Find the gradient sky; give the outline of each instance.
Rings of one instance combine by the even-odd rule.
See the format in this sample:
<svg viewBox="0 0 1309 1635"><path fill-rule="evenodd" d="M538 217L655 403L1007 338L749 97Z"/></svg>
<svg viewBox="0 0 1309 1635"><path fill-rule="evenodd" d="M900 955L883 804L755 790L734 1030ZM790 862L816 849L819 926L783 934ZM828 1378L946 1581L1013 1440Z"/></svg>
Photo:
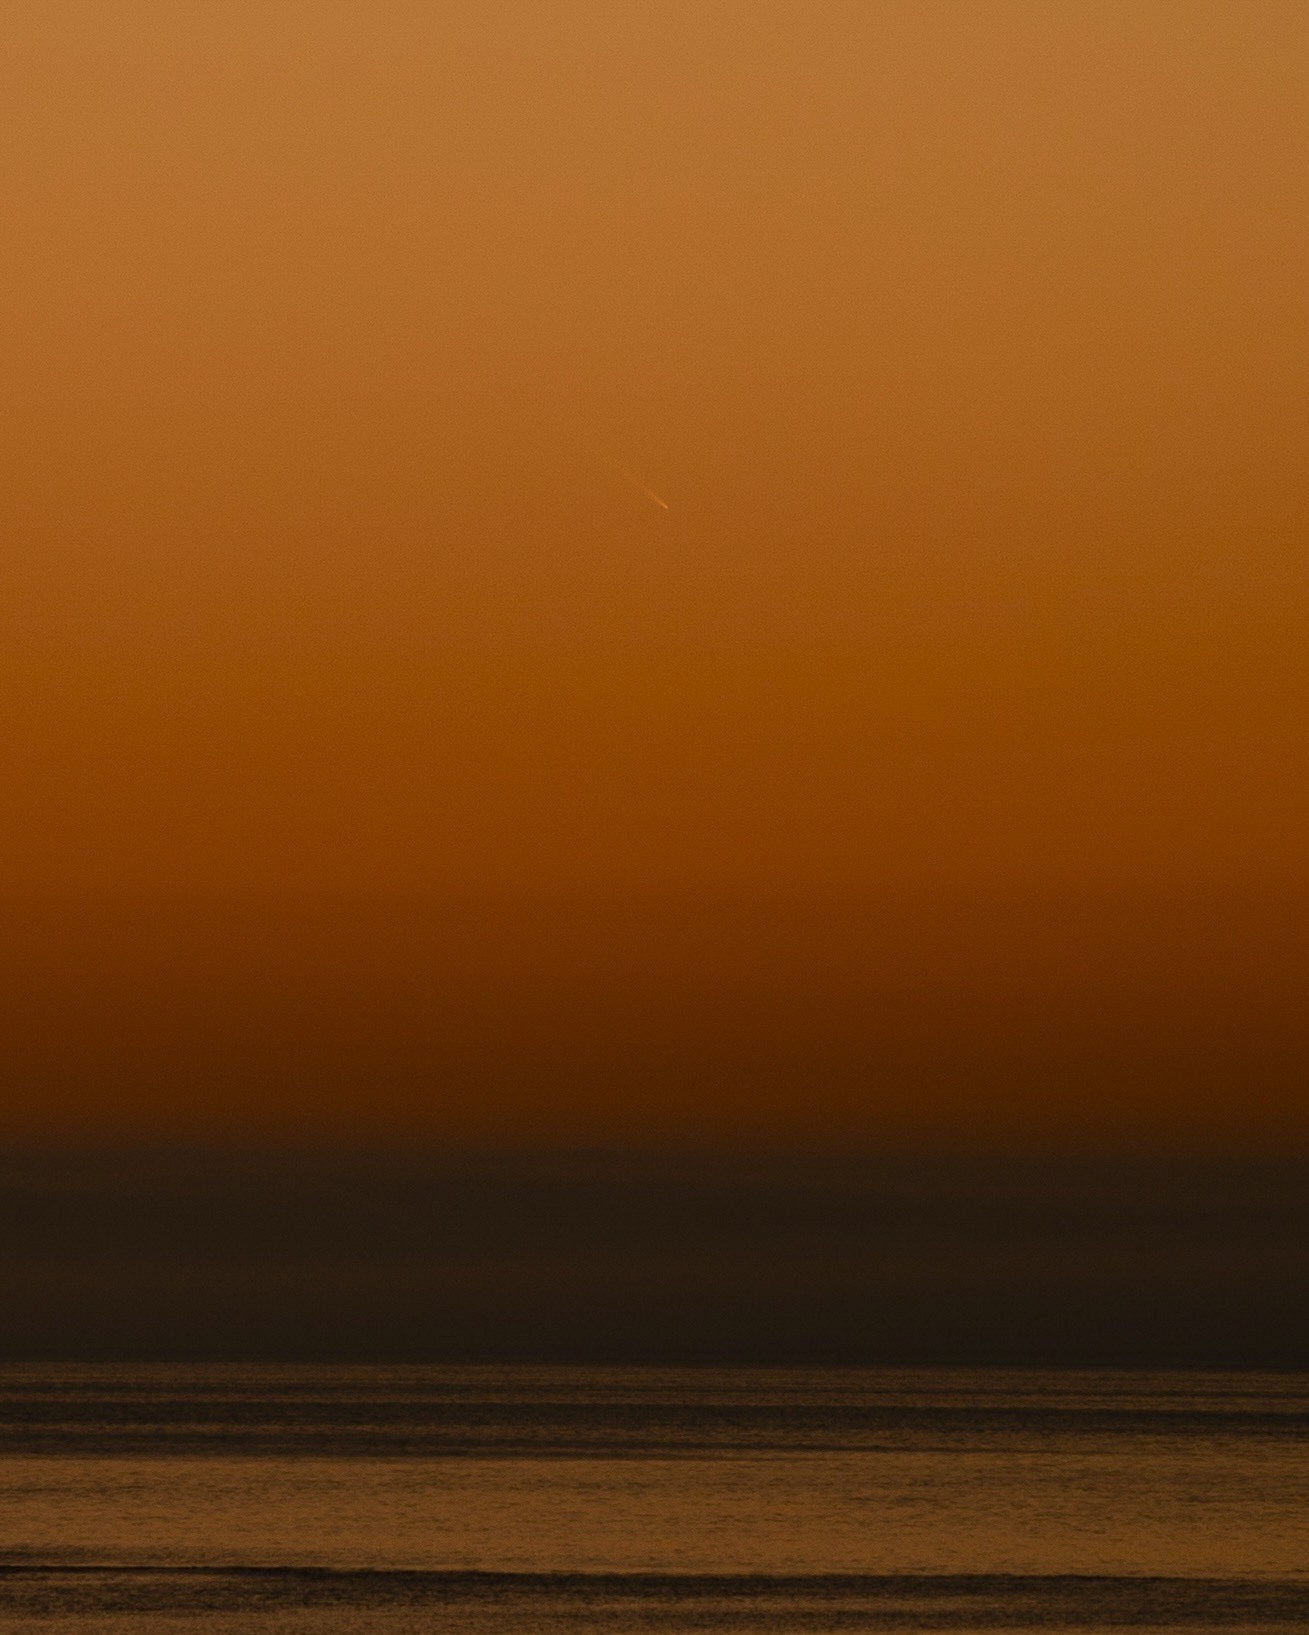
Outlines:
<svg viewBox="0 0 1309 1635"><path fill-rule="evenodd" d="M1309 427L1309 11L1297 0L704 1L626 5L485 0L43 0L9 7L0 26L3 204L0 555L0 872L14 1070L2 1128L15 1134L396 1134L500 1141L1304 1142L1308 1110L1305 438Z"/></svg>

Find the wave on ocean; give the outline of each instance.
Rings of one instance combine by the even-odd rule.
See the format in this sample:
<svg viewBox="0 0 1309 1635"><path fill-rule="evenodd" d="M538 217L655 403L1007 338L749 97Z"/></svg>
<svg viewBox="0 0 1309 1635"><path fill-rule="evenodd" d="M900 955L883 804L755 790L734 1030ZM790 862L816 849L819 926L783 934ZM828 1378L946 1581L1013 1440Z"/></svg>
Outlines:
<svg viewBox="0 0 1309 1635"><path fill-rule="evenodd" d="M461 1625L490 1614L499 1628L600 1624L625 1628L921 1629L1159 1627L1241 1628L1309 1626L1309 1580L1065 1575L682 1575L651 1573L531 1573L428 1570L371 1570L267 1566L80 1566L34 1563L0 1566L0 1612L9 1618L45 1619L83 1615L234 1613L258 1614L300 1609L448 1611Z"/></svg>

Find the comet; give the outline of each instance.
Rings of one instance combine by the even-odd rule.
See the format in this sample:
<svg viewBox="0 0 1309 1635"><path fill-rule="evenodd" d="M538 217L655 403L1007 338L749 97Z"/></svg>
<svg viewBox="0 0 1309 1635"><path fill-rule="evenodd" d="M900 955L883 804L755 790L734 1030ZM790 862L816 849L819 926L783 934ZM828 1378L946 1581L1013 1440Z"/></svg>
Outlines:
<svg viewBox="0 0 1309 1635"><path fill-rule="evenodd" d="M630 485L654 504L666 512L671 509L668 503L644 482L631 470L617 461L610 461L614 468Z"/></svg>

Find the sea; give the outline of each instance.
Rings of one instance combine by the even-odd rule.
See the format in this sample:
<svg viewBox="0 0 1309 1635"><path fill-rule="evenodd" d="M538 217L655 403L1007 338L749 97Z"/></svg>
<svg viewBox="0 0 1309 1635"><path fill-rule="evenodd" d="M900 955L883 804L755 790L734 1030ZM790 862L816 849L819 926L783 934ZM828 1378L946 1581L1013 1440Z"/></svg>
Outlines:
<svg viewBox="0 0 1309 1635"><path fill-rule="evenodd" d="M1266 1630L1309 1629L1309 1376L1257 1373L612 1367L155 1366L9 1367L0 1372L0 1631L125 1635L372 1635L598 1631Z"/></svg>

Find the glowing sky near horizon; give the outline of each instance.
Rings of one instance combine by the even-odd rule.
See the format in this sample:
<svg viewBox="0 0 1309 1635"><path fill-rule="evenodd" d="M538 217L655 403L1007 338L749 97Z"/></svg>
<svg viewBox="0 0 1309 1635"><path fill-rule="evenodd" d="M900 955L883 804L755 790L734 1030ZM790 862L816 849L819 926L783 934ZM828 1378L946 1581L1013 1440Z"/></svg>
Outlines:
<svg viewBox="0 0 1309 1635"><path fill-rule="evenodd" d="M1309 375L1309 12L1294 0L1105 4L690 0L641 7L511 0L239 0L220 6L44 0L0 21L7 253L0 277L6 479L0 494L0 725L7 765L0 848L26 1096L15 1129L421 1128L491 1139L952 1137L1121 1129L1183 1140L1198 1096L1205 1130L1302 1135L1305 837L1305 450Z"/></svg>

